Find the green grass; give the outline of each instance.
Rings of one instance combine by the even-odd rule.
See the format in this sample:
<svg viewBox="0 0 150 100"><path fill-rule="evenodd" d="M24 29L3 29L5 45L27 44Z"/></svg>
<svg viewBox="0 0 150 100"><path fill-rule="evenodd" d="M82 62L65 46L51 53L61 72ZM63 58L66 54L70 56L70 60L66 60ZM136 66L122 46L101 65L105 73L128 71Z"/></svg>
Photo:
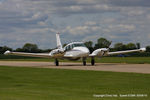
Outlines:
<svg viewBox="0 0 150 100"><path fill-rule="evenodd" d="M53 69L31 68L22 68L1 66L0 69L0 100L150 100L150 74L142 74L128 73L112 72L90 71L68 70ZM93 94L146 94L149 96L147 97L143 97L139 98L135 97L131 98L97 98L93 97Z"/></svg>
<svg viewBox="0 0 150 100"><path fill-rule="evenodd" d="M139 64L150 64L150 57L104 57L100 58L96 58L96 62L99 63L124 63ZM55 59L43 58L28 57L14 56L8 56L0 55L0 61L38 61L53 62L54 60ZM82 62L80 61L73 61L63 60L59 60L62 62ZM90 58L89 59L88 57L87 62L90 62Z"/></svg>
<svg viewBox="0 0 150 100"><path fill-rule="evenodd" d="M105 57L101 59L96 59L96 62L105 63L124 63L137 64L150 64L150 57Z"/></svg>

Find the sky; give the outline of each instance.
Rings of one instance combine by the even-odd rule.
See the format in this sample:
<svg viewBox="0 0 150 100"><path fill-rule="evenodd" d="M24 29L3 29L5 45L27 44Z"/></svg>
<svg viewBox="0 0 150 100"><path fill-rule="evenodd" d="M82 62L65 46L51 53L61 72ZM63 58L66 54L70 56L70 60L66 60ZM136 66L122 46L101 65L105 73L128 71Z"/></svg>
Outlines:
<svg viewBox="0 0 150 100"><path fill-rule="evenodd" d="M96 44L97 39L101 37L107 38L108 40L112 41L112 45L118 42L127 43L131 42L135 43L140 42L142 47L150 45L150 0L0 0L0 46L6 45L14 49L22 47L26 43L33 43L37 44L40 48L44 49L51 48L56 48L56 41L55 34L60 31L60 35L62 43L67 43L77 41L81 41L83 42L88 41L92 41Z"/></svg>

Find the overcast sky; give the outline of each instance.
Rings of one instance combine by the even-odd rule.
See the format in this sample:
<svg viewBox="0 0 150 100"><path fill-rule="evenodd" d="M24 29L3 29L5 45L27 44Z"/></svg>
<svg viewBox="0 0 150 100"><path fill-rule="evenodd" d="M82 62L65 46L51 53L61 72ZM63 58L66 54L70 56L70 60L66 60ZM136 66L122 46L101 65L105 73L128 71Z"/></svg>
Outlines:
<svg viewBox="0 0 150 100"><path fill-rule="evenodd" d="M90 40L95 42L99 37L103 37L109 39L114 43L121 42L125 43L134 42L134 43L139 42L144 46L150 45L150 0L0 0L0 46L6 45L15 49L15 48L22 47L26 42L38 44L39 47L44 49L47 48L53 48L56 46L55 33L60 32L61 34L62 42L67 43L75 41L88 41Z"/></svg>

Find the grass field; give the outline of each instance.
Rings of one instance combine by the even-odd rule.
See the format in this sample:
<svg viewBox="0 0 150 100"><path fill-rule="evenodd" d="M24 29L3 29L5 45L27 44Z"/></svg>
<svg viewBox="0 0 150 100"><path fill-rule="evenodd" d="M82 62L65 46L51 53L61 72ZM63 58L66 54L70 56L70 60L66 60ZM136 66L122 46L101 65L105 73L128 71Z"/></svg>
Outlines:
<svg viewBox="0 0 150 100"><path fill-rule="evenodd" d="M150 74L144 74L126 73L112 72L90 71L68 70L53 69L31 68L8 67L5 66L0 66L0 100L150 100ZM97 98L92 96L95 94L100 94L98 95L105 94L146 94L149 96L147 97L128 97L123 98L119 97L113 97Z"/></svg>
<svg viewBox="0 0 150 100"><path fill-rule="evenodd" d="M150 57L105 57L101 58L96 58L96 62L99 63L124 63L139 64L150 64ZM52 62L55 60L53 59L45 58L41 58L27 57L13 56L8 56L0 55L0 61L41 61ZM62 62L69 62L71 61L65 60L59 60ZM88 57L87 62L90 62L90 58L89 59ZM80 61L72 61L75 62L82 62Z"/></svg>

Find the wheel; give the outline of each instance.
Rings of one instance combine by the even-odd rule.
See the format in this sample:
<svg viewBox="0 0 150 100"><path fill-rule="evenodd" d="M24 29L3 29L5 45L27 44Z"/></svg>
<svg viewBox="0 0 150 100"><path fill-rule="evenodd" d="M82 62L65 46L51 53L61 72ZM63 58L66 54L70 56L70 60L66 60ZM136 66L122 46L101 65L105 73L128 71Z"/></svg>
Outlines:
<svg viewBox="0 0 150 100"><path fill-rule="evenodd" d="M94 66L95 64L95 62L94 58L91 58L91 65Z"/></svg>
<svg viewBox="0 0 150 100"><path fill-rule="evenodd" d="M86 61L83 61L83 65L86 66Z"/></svg>
<svg viewBox="0 0 150 100"><path fill-rule="evenodd" d="M86 66L86 58L83 58L83 66Z"/></svg>
<svg viewBox="0 0 150 100"><path fill-rule="evenodd" d="M59 66L59 62L58 59L55 59L55 65L58 66Z"/></svg>

